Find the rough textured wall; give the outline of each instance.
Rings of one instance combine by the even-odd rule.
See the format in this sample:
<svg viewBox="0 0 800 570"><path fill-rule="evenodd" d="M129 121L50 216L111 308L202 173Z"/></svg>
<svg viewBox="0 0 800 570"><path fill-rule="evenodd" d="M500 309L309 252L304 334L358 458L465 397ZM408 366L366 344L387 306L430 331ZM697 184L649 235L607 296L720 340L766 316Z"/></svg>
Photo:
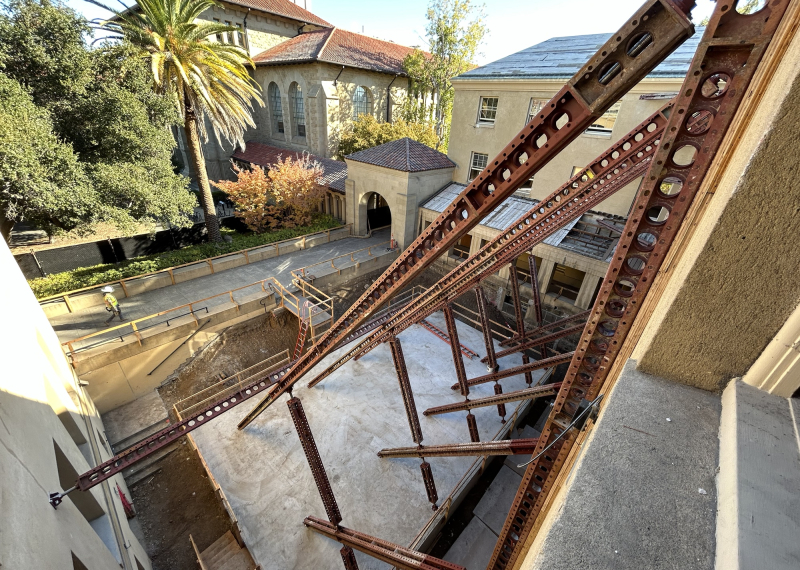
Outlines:
<svg viewBox="0 0 800 570"><path fill-rule="evenodd" d="M800 233L800 188L797 183L797 174L800 169L797 134L800 130L800 77L796 77L770 129L768 125L730 200L662 322L649 347L639 362L643 371L710 390L720 390L729 379L743 375L754 362L800 301L800 247L796 238Z"/></svg>

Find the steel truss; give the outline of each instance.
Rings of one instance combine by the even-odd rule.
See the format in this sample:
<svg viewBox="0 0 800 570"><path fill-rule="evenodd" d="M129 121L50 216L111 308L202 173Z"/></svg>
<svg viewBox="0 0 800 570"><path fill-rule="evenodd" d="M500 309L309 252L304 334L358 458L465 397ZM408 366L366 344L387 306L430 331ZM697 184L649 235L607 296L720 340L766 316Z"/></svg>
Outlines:
<svg viewBox="0 0 800 570"><path fill-rule="evenodd" d="M544 336L529 339L517 346L507 349L501 351L496 354L497 359L508 355L517 353L526 350L534 348L570 335L582 332L586 323L581 323L549 334Z"/></svg>
<svg viewBox="0 0 800 570"><path fill-rule="evenodd" d="M540 369L551 368L571 361L574 351L553 356L527 364L488 374L484 376L478 377L467 381L467 386L473 386L491 382L495 382L501 379ZM460 387L456 384L450 387L455 391Z"/></svg>
<svg viewBox="0 0 800 570"><path fill-rule="evenodd" d="M555 383L542 386L537 386L524 389L503 394L502 393L466 401L429 408L423 412L424 416L438 415L458 411L464 411L476 408L485 407L529 399L536 399L555 395L561 387L561 383Z"/></svg>
<svg viewBox="0 0 800 570"><path fill-rule="evenodd" d="M404 570L466 570L466 568L372 536L340 526L335 525L310 515L304 521L305 526L346 546L360 551L372 557Z"/></svg>
<svg viewBox="0 0 800 570"><path fill-rule="evenodd" d="M501 456L531 454L535 449L539 438L483 442L448 444L441 445L399 448L389 448L380 450L377 455L382 458L431 457L490 456Z"/></svg>
<svg viewBox="0 0 800 570"><path fill-rule="evenodd" d="M603 388L608 374L628 334L642 304L734 116L764 53L787 7L789 0L774 0L752 15L742 15L735 11L736 3L719 2L704 33L677 100L663 139L636 199L578 347L534 453L540 454L549 444L551 449L529 464L487 569L504 570L514 568L559 474L578 435L576 429L563 433L578 412L581 401L594 399Z"/></svg>
<svg viewBox="0 0 800 570"><path fill-rule="evenodd" d="M388 268L365 293L280 380L277 388L265 397L239 424L239 430L244 428L337 346L339 342L469 231L594 122L614 103L693 33L693 27L686 15L694 3L686 0L649 0L584 66L500 153ZM513 228L511 239L503 240L503 252L508 252L524 236L544 235L560 226L567 211L577 215L577 206L590 200L589 183L585 189L573 188L540 203L539 213ZM604 176L620 167L612 157L590 174ZM638 132L638 140L624 141L631 145L641 141L646 135ZM529 246L515 253L514 257L526 250Z"/></svg>

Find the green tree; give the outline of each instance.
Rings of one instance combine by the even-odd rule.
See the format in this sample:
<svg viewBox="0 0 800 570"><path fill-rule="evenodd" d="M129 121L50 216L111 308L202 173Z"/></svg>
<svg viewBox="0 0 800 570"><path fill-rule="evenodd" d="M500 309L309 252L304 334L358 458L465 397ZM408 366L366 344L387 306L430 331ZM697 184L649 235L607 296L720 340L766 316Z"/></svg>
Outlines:
<svg viewBox="0 0 800 570"><path fill-rule="evenodd" d="M437 147L439 140L434 129L429 123L415 122L407 122L401 119L392 123L380 122L373 116L363 114L341 135L337 150L337 155L341 161L346 156L355 152L407 137L433 148Z"/></svg>
<svg viewBox="0 0 800 570"><path fill-rule="evenodd" d="M446 151L449 141L454 92L450 79L475 67L474 61L486 33L484 6L474 6L471 0L431 0L426 16L428 21L426 32L429 54L417 49L405 59L404 66L412 82L412 90L403 107L402 114L406 120L414 122L426 121L433 123L438 139L437 149Z"/></svg>
<svg viewBox="0 0 800 570"><path fill-rule="evenodd" d="M760 10L763 4L763 0L748 0L736 8L735 10L741 14L750 14L758 10ZM700 22L700 26L707 26L710 20L710 17L706 17Z"/></svg>
<svg viewBox="0 0 800 570"><path fill-rule="evenodd" d="M27 220L48 231L69 230L89 231L96 222L111 222L127 232L138 228L142 222L186 226L197 201L187 188L188 180L174 173L171 160L175 144L168 127L180 124L180 117L172 99L153 93L148 67L143 60L133 57L130 45L106 45L90 50L85 41L91 31L85 20L64 6L45 0L15 0L0 13L0 67L5 73L3 98L10 103L3 106L5 135L2 142L5 167L18 163L20 173L4 168L2 180L3 234L6 238L14 222ZM25 130L25 117L34 117L35 128ZM33 181L27 188L23 180Z"/></svg>
<svg viewBox="0 0 800 570"><path fill-rule="evenodd" d="M221 237L201 147L201 139L208 140L205 123L209 122L218 140L223 137L235 145L244 146L243 134L246 127L255 127L252 117L252 101L263 106L258 85L248 73L246 65L255 66L246 51L238 46L212 41L217 35L238 33L236 28L222 24L197 20L203 12L219 5L215 0L138 0L133 10L118 12L97 2L89 0L115 13L114 19L102 23L102 29L119 38L123 38L135 47L141 57L149 60L156 93L172 96L184 122L184 129L201 196L210 241L219 241Z"/></svg>

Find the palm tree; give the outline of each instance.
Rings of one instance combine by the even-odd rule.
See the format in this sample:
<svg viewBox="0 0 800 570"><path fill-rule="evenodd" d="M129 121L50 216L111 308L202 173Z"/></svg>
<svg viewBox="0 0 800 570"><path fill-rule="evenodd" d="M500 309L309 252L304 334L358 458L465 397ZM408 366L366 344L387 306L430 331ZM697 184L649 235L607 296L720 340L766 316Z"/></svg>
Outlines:
<svg viewBox="0 0 800 570"><path fill-rule="evenodd" d="M150 63L156 92L173 96L184 121L184 130L200 191L209 241L219 241L221 237L201 146L201 139L208 141L206 121L210 124L218 141L223 137L233 145L244 146L244 128L255 126L252 117L252 101L263 106L259 86L249 74L246 65L254 66L249 54L241 47L216 40L239 32L236 28L219 23L197 20L203 12L219 4L214 0L137 0L137 5L120 13L94 0L90 1L114 13L115 17L100 24L99 28L131 43Z"/></svg>

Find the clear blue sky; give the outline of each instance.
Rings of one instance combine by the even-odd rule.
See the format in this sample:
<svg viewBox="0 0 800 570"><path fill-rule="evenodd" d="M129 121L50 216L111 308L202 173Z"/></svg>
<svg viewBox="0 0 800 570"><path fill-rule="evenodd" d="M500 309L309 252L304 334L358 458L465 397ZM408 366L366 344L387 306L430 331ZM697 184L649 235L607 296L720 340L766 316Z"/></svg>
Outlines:
<svg viewBox="0 0 800 570"><path fill-rule="evenodd" d="M619 28L634 11L642 4L644 0L615 0L608 2L593 0L530 0L526 2L505 0L485 0L489 32L476 62L481 65L501 58L552 37L595 33L612 32ZM338 27L360 33L364 29L364 34L410 46L417 45L425 47L424 37L426 22L425 15L429 0L306 0L312 12ZM99 8L82 0L67 0L68 5L90 18L102 17L106 14ZM710 14L714 5L711 0L698 0L693 14L695 22ZM109 5L119 6L118 0L108 0ZM304 0L294 0L303 7Z"/></svg>

